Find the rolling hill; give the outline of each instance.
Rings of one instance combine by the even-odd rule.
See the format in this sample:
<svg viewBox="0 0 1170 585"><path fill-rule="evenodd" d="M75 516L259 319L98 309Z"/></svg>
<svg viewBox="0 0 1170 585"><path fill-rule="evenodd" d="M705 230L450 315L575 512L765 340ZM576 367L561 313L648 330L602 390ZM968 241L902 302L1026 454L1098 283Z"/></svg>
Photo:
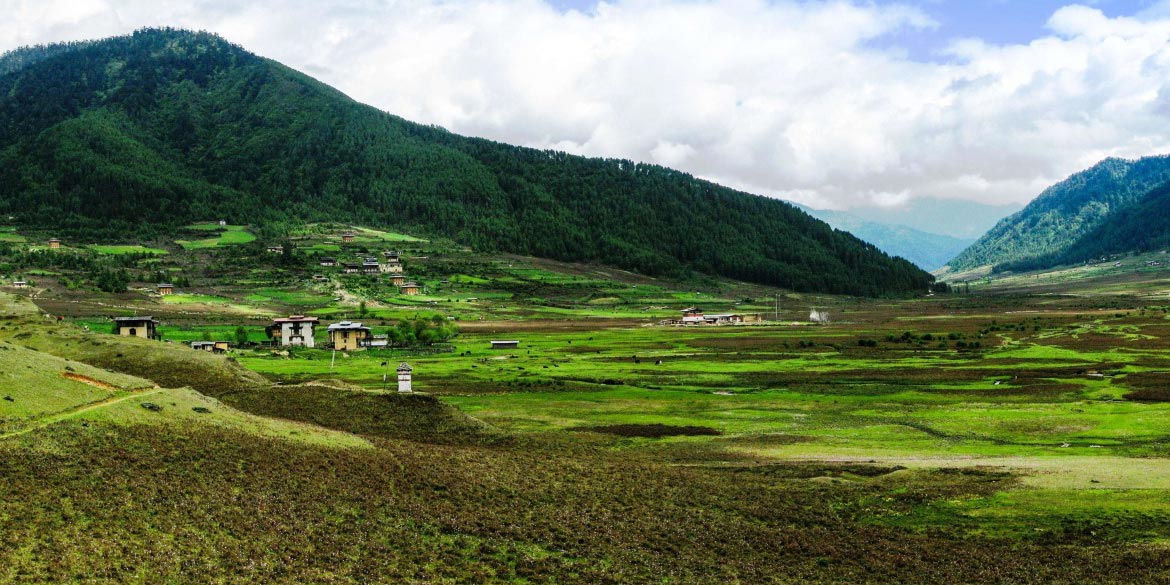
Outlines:
<svg viewBox="0 0 1170 585"><path fill-rule="evenodd" d="M27 228L52 230L93 239L135 241L213 216L260 226L262 237L277 238L285 225L308 221L344 221L446 236L478 250L511 252L574 262L597 262L658 276L708 273L796 290L877 296L926 289L933 277L910 264L779 201L739 192L670 169L626 160L587 158L455 135L438 127L416 124L359 103L309 77L208 34L165 29L90 42L25 49L0 57L0 211Z"/></svg>
<svg viewBox="0 0 1170 585"><path fill-rule="evenodd" d="M1108 221L1116 214L1140 202L1153 189L1170 180L1170 156L1158 156L1132 160L1110 158L1047 189L1022 210L1004 219L977 241L947 264L949 270L956 272L986 266L1022 266L1043 267L1052 265L1081 240Z"/></svg>

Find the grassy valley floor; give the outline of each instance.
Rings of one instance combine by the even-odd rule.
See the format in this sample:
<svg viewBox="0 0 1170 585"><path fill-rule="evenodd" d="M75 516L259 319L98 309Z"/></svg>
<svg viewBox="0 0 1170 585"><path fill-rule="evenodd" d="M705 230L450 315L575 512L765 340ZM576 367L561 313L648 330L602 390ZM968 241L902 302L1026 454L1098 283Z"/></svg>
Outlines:
<svg viewBox="0 0 1170 585"><path fill-rule="evenodd" d="M363 239L418 247L407 269L431 276L432 293L421 300L390 294L378 279L331 274L327 285L306 285L270 265L255 284L208 281L168 298L134 293L83 296L45 276L35 289L0 295L0 520L0 581L558 583L865 582L1155 583L1170 580L1170 395L1170 313L1127 275L1047 284L900 300L801 296L734 283L671 283L600 269L518 258L489 259L433 244L361 232ZM184 342L210 338L264 342L263 323L294 310L331 318L360 317L380 332L404 317L454 316L461 333L442 345L359 352L242 347L225 356L192 350ZM716 311L763 313L766 323L724 327L672 327L657 324L691 303ZM113 337L106 316L136 311L161 316L165 342ZM183 265L248 244L218 242L141 258L149 266ZM415 395L394 392L394 368L405 360L414 368ZM807 323L810 307L831 316L830 323ZM490 340L518 340L517 349L492 350Z"/></svg>

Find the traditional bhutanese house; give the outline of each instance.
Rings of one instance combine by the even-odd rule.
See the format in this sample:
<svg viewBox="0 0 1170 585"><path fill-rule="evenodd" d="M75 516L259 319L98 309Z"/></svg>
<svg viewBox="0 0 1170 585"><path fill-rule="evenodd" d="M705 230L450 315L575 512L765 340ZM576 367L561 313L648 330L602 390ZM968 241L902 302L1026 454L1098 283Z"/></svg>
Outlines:
<svg viewBox="0 0 1170 585"><path fill-rule="evenodd" d="M319 260L319 265L323 267L332 267L337 266L337 262L335 258L329 257L324 257Z"/></svg>
<svg viewBox="0 0 1170 585"><path fill-rule="evenodd" d="M174 285L167 283L160 283L157 287L157 291L159 295L170 295L174 293Z"/></svg>
<svg viewBox="0 0 1170 585"><path fill-rule="evenodd" d="M48 240L48 245L50 249L59 249L61 246L61 241L56 238Z"/></svg>
<svg viewBox="0 0 1170 585"><path fill-rule="evenodd" d="M342 234L342 242L353 242L355 238L355 234L351 232L347 232Z"/></svg>
<svg viewBox="0 0 1170 585"><path fill-rule="evenodd" d="M27 281L20 280L12 282L12 286L16 288L26 288L29 286L28 285Z"/></svg>
<svg viewBox="0 0 1170 585"><path fill-rule="evenodd" d="M378 274L381 270L377 257L368 257L363 260L362 267L363 274Z"/></svg>
<svg viewBox="0 0 1170 585"><path fill-rule="evenodd" d="M327 281L330 279L325 275L321 274L315 274L312 276L312 280L320 282Z"/></svg>
<svg viewBox="0 0 1170 585"><path fill-rule="evenodd" d="M277 254L283 254L284 250L283 246L269 246L265 249L268 253Z"/></svg>
<svg viewBox="0 0 1170 585"><path fill-rule="evenodd" d="M393 285L398 287L402 287L406 282L405 276L402 274L393 274L389 279Z"/></svg>
<svg viewBox="0 0 1170 585"><path fill-rule="evenodd" d="M346 263L343 268L343 272L347 274L351 274L362 273L363 269L361 264L353 263Z"/></svg>
<svg viewBox="0 0 1170 585"><path fill-rule="evenodd" d="M157 331L158 321L149 316L144 316L140 317L114 317L115 327L118 335L139 337L149 339L158 339Z"/></svg>
<svg viewBox="0 0 1170 585"><path fill-rule="evenodd" d="M704 314L700 309L693 307L682 310L682 316L680 323L684 325L695 325L704 323Z"/></svg>
<svg viewBox="0 0 1170 585"><path fill-rule="evenodd" d="M491 340L490 343L490 349L514 349L518 348L519 340Z"/></svg>
<svg viewBox="0 0 1170 585"><path fill-rule="evenodd" d="M387 262L380 265L381 272L386 273L402 273L403 269L402 265L397 260L393 260Z"/></svg>
<svg viewBox="0 0 1170 585"><path fill-rule="evenodd" d="M419 295L421 292L420 286L416 283L412 282L405 282L400 288L400 292L405 295Z"/></svg>
<svg viewBox="0 0 1170 585"><path fill-rule="evenodd" d="M281 346L294 346L315 347L314 336L314 328L318 321L317 317L308 317L301 315L293 315L289 317L274 319L273 324L266 328L266 334Z"/></svg>
<svg viewBox="0 0 1170 585"><path fill-rule="evenodd" d="M691 326L696 325L720 325L739 324L745 321L744 315L734 314L720 314L706 315L700 309L692 307L681 311L682 315L681 319L663 321L662 324Z"/></svg>
<svg viewBox="0 0 1170 585"><path fill-rule="evenodd" d="M704 324L717 325L738 324L743 322L743 316L736 314L719 314L715 315L704 315Z"/></svg>
<svg viewBox="0 0 1170 585"><path fill-rule="evenodd" d="M389 336L385 334L380 335L374 335L370 337L369 341L368 346L372 348L384 348L389 346Z"/></svg>
<svg viewBox="0 0 1170 585"><path fill-rule="evenodd" d="M366 349L371 333L370 328L364 326L359 322L345 321L329 325L328 330L330 339L333 349L345 351Z"/></svg>
<svg viewBox="0 0 1170 585"><path fill-rule="evenodd" d="M190 345L192 349L211 352L218 354L225 354L230 348L230 343L226 341L192 341Z"/></svg>
<svg viewBox="0 0 1170 585"><path fill-rule="evenodd" d="M388 250L383 252L383 254L386 260L392 262L400 262L400 255L399 251L395 250Z"/></svg>

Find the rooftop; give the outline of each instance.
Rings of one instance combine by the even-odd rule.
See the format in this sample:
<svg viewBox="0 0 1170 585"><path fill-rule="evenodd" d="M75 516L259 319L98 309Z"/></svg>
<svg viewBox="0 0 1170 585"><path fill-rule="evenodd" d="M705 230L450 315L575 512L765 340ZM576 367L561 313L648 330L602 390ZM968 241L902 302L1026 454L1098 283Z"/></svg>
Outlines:
<svg viewBox="0 0 1170 585"><path fill-rule="evenodd" d="M286 318L278 318L274 319L275 324L276 323L310 322L315 323L319 321L319 319L315 317L307 317L303 315L292 315Z"/></svg>
<svg viewBox="0 0 1170 585"><path fill-rule="evenodd" d="M342 330L357 330L370 329L365 327L359 322L342 321L342 322L331 324L327 327L329 331Z"/></svg>

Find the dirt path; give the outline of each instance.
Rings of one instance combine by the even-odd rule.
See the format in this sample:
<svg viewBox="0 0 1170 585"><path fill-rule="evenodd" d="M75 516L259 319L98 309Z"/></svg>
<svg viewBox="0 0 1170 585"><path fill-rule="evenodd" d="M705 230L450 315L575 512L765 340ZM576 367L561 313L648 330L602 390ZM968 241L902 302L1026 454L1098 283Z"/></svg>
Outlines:
<svg viewBox="0 0 1170 585"><path fill-rule="evenodd" d="M165 388L156 388L145 392L134 392L121 396L117 396L61 412L42 417L33 421L26 428L0 435L0 440L6 439L22 435L74 417L84 413L103 408L129 400L153 395L162 392Z"/></svg>
<svg viewBox="0 0 1170 585"><path fill-rule="evenodd" d="M82 375L71 372L62 372L62 377L79 382L105 390L114 391L120 390L117 386Z"/></svg>

